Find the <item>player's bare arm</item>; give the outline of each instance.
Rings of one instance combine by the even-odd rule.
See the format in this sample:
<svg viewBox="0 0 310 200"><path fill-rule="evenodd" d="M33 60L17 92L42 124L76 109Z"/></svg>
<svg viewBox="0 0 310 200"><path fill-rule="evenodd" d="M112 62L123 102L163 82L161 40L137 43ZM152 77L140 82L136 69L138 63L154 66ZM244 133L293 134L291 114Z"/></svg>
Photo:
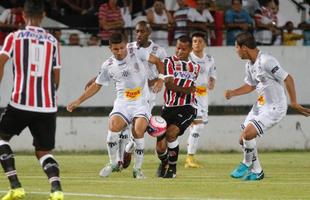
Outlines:
<svg viewBox="0 0 310 200"><path fill-rule="evenodd" d="M295 86L293 77L290 75L288 75L285 80L284 80L287 91L290 99L291 105L292 108L301 114L307 117L310 116L310 109L304 107L299 104L298 105L296 94Z"/></svg>
<svg viewBox="0 0 310 200"><path fill-rule="evenodd" d="M209 90L213 90L215 86L215 80L217 80L212 77L210 77L208 81L208 88Z"/></svg>
<svg viewBox="0 0 310 200"><path fill-rule="evenodd" d="M97 77L94 77L88 81L85 86L84 89L85 90L95 82L96 78Z"/></svg>
<svg viewBox="0 0 310 200"><path fill-rule="evenodd" d="M156 93L160 91L162 89L164 81L164 75L163 77L164 71L164 65L162 61L157 57L152 54L150 54L149 59L148 61L153 64L155 64L157 69L159 73L159 75L158 79L154 82L153 87L153 91Z"/></svg>
<svg viewBox="0 0 310 200"><path fill-rule="evenodd" d="M79 98L72 102L67 105L67 109L70 113L71 112L78 107L79 107L79 105L94 95L100 90L101 87L102 86L94 82L91 86L90 85Z"/></svg>
<svg viewBox="0 0 310 200"><path fill-rule="evenodd" d="M167 89L172 91L179 92L185 94L190 94L195 92L196 91L196 87L194 86L187 87L185 88L186 87L181 87L175 84L173 80L174 80L173 77L168 77L167 76L165 85Z"/></svg>
<svg viewBox="0 0 310 200"><path fill-rule="evenodd" d="M8 61L9 57L8 56L4 54L0 54L0 83L3 77L5 63Z"/></svg>
<svg viewBox="0 0 310 200"><path fill-rule="evenodd" d="M224 95L227 100L231 99L232 97L242 95L247 94L253 91L254 89L255 91L255 87L253 86L247 85L249 84L244 84L244 85L236 89L232 90L226 90Z"/></svg>
<svg viewBox="0 0 310 200"><path fill-rule="evenodd" d="M55 89L57 90L59 86L60 80L60 69L54 69L53 71L54 75L54 79Z"/></svg>

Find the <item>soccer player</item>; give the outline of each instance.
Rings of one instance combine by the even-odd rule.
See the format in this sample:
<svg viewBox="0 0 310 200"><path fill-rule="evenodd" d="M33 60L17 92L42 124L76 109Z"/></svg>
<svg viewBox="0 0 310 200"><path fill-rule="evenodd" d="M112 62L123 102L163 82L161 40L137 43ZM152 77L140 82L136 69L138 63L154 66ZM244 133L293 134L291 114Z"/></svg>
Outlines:
<svg viewBox="0 0 310 200"><path fill-rule="evenodd" d="M213 57L203 52L206 46L205 34L197 32L192 35L192 47L193 49L190 55L190 60L191 60L200 65L201 69L200 68L200 73L197 80L196 92L197 108L197 116L190 127L190 131L187 144L187 155L185 164L185 168L200 168L203 166L198 163L193 158L196 153L198 146L200 135L203 131L205 126L208 122L208 98L209 90L213 90L215 85L216 75L216 70L214 61Z"/></svg>
<svg viewBox="0 0 310 200"><path fill-rule="evenodd" d="M151 29L149 25L146 21L142 21L138 22L135 29L136 35L136 42L129 43L128 45L137 48L142 48L146 50L148 52L156 56L162 60L167 57L167 55L165 49L161 47L157 44L150 40L149 38L151 34ZM152 89L153 84L157 81L159 77L159 73L155 65L144 60L143 64L147 67L148 71L147 71L149 94L149 112L151 113L152 110L155 105L156 99L156 93L153 92ZM134 144L132 140L130 140L125 149L123 162L123 167L126 168L129 166L131 159L131 154L133 150ZM121 139L120 142L120 146L126 142L126 139Z"/></svg>
<svg viewBox="0 0 310 200"><path fill-rule="evenodd" d="M310 109L302 107L297 101L293 77L285 71L283 69L278 61L271 55L260 51L256 46L255 39L252 34L246 32L244 33L240 33L236 38L235 48L240 58L249 60L246 64L245 69L246 75L245 80L245 84L236 89L224 91L226 99L230 99L235 96L247 94L255 90L257 91L258 95L257 101L256 101L241 127L243 131L241 134L239 142L242 146L244 154L244 159L231 174L231 177L236 178L242 178L245 180L260 180L264 178L264 173L259 161L256 143L256 137L264 135L267 130L278 123L286 114L287 110L287 100L285 92L285 87L291 102L291 107L305 116L310 116Z"/></svg>
<svg viewBox="0 0 310 200"><path fill-rule="evenodd" d="M167 130L165 134L157 138L156 149L158 157L161 161L161 162L157 171L157 176L165 178L176 178L176 168L179 151L179 144L178 139L190 125L196 117L195 96L197 78L200 72L200 66L189 59L190 53L192 49L192 39L186 36L182 36L177 39L176 50L176 55L169 57L164 60L165 68L165 84L166 88L164 94L165 105L162 111L162 117L167 121ZM168 163L168 169L166 168Z"/></svg>
<svg viewBox="0 0 310 200"><path fill-rule="evenodd" d="M107 145L110 163L103 168L100 172L100 176L106 177L110 174L118 163L115 162L119 147L119 136L122 130L126 128L128 125L132 124L132 132L136 146L135 151L135 163L133 171L133 177L139 179L145 178L141 170L144 156L144 136L150 115L147 99L148 95L146 68L142 62L146 60L156 65L157 69L163 77L164 67L160 59L141 48L127 47L127 43L125 38L122 34L116 33L111 36L109 41L110 45L110 49L113 55L102 64L101 70L94 83L86 89L82 95L76 100L68 104L67 109L70 113L79 106L79 105L99 91L102 85L107 85L112 79L115 83L117 93L117 97L114 102L114 106L109 118L109 128L107 138ZM163 79L159 78L153 85L153 92L159 92L163 85Z"/></svg>
<svg viewBox="0 0 310 200"><path fill-rule="evenodd" d="M11 189L1 200L8 200L23 199L25 196L25 192L18 178L15 163L14 155L10 146L9 141L15 135L19 135L27 126L33 137L33 145L35 148L35 154L48 178L51 186L50 200L62 200L64 197L61 186L59 174L59 166L51 152L55 145L56 115L57 110L56 97L56 90L59 84L60 67L59 47L56 39L39 26L44 16L44 10L43 1L39 0L27 0L25 3L23 16L27 25L25 29L10 33L6 38L4 45L0 53L0 80L2 80L5 63L12 57L13 69L13 88L10 102L3 113L0 122L0 161L3 169L10 183Z"/></svg>

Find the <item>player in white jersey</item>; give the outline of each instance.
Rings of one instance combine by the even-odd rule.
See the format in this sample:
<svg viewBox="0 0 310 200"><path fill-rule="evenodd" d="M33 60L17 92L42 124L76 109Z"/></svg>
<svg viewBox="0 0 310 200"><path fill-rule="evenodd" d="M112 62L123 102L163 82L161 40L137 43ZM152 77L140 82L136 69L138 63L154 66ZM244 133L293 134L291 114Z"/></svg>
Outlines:
<svg viewBox="0 0 310 200"><path fill-rule="evenodd" d="M161 60L164 60L167 56L165 49L154 43L153 41L149 40L149 38L151 34L151 30L148 23L144 21L139 21L141 22L138 22L135 28L136 36L136 42L129 43L128 45L129 47L140 48L144 49L148 52L156 56ZM143 62L147 69L148 84L149 92L148 104L149 102L149 112L151 113L152 110L155 105L156 98L156 94L152 90L153 84L158 80L159 74L159 73L155 65L146 61ZM131 159L131 153L133 150L133 142L132 140L126 145L125 152L120 147L120 154L121 156L123 151L124 152L124 156L119 158L124 158L123 160L123 167L126 168L129 166ZM120 146L123 146L126 141L127 143L126 137L124 137L120 139ZM124 133L122 133L122 135L127 135Z"/></svg>
<svg viewBox="0 0 310 200"><path fill-rule="evenodd" d="M205 125L208 123L208 98L209 90L213 90L215 85L216 75L216 69L215 65L214 58L204 52L205 46L206 48L205 34L198 32L192 35L192 51L190 55L190 59L196 63L200 65L201 69L197 81L196 91L197 109L197 116L194 121L190 127L190 131L187 144L187 155L185 163L185 168L198 168L203 167L195 161L193 157L196 153L198 146L200 135L204 130Z"/></svg>
<svg viewBox="0 0 310 200"><path fill-rule="evenodd" d="M109 128L107 138L107 145L110 163L100 171L100 175L104 177L109 175L118 163L115 162L119 147L119 136L122 130L126 128L130 124L132 124L132 133L135 139L136 148L135 149L135 163L133 171L133 178L145 178L141 170L144 154L144 136L150 115L147 101L149 89L146 86L147 81L146 72L146 68L141 61L147 60L157 66L159 72L163 74L163 64L158 57L155 56L140 48L127 47L126 41L123 35L118 33L113 33L110 39L110 49L113 54L110 58L103 63L101 70L94 83L86 89L86 91L76 100L67 105L67 109L70 113L83 102L98 92L102 85L107 85L110 81L114 81L117 93L117 97L114 102L114 106L109 118ZM153 86L153 92L159 92L163 85L163 79L158 79Z"/></svg>
<svg viewBox="0 0 310 200"><path fill-rule="evenodd" d="M286 115L287 107L287 103L284 85L286 87L291 104L291 107L306 117L310 115L310 109L302 107L297 101L293 77L282 69L278 61L272 56L266 53L261 52L256 46L255 40L252 34L248 33L242 33L236 36L235 48L240 58L249 60L246 65L246 71L245 84L238 88L233 90L226 90L225 95L226 99L230 99L233 97L249 93L255 90L258 92L258 98L241 127L243 130L239 142L242 146L244 154L244 159L235 170L231 173L231 177L236 178L242 178L245 180L260 180L264 178L264 172L259 162L256 141L256 136L262 136L270 128L276 124Z"/></svg>

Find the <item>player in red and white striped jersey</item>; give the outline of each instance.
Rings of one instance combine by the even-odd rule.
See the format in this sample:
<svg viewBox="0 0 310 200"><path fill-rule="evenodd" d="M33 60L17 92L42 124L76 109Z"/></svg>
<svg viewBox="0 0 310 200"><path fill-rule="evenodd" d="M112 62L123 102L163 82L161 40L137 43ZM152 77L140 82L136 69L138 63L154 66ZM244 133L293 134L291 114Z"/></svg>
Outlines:
<svg viewBox="0 0 310 200"><path fill-rule="evenodd" d="M63 196L59 174L59 167L51 152L55 145L56 115L57 108L56 95L56 90L59 84L60 64L60 60L58 42L54 37L39 26L44 16L44 6L42 0L27 0L24 6L24 11L23 16L27 25L25 29L10 33L6 38L4 45L0 53L0 82L2 78L5 64L12 57L13 69L13 86L11 99L0 120L0 162L10 182L11 189L3 199L8 200L21 199L25 196L25 192L21 185L16 173L13 153L8 141L15 135L19 135L27 126L33 137L33 144L35 148L35 154L39 161L51 184L50 200L62 200Z"/></svg>
<svg viewBox="0 0 310 200"><path fill-rule="evenodd" d="M179 150L178 136L182 135L187 128L192 122L196 116L195 99L196 83L200 70L200 66L189 59L189 56L192 49L192 42L190 38L186 36L182 36L177 40L176 49L176 55L165 59L164 62L165 65L166 87L164 95L165 105L162 112L162 117L167 121L167 130L164 136L157 138L156 150L161 163L157 172L158 177L171 178L175 178L176 174L176 167ZM166 169L166 168L168 163L170 168Z"/></svg>

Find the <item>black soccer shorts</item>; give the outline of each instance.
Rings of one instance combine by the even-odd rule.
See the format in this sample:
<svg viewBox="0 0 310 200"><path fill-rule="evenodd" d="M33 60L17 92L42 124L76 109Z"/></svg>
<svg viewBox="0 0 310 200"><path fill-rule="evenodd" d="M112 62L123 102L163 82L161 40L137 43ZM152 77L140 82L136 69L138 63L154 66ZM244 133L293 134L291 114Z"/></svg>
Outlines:
<svg viewBox="0 0 310 200"><path fill-rule="evenodd" d="M33 145L36 150L47 151L54 149L55 143L56 119L56 113L46 113L27 111L18 109L8 105L2 114L0 120L0 133L4 139L9 140L15 135L19 135L26 127L28 127L33 137Z"/></svg>
<svg viewBox="0 0 310 200"><path fill-rule="evenodd" d="M185 106L165 107L163 108L161 117L162 116L166 121L168 126L172 124L176 125L180 130L179 136L180 135L184 134L185 131L191 124L196 117L197 113L197 109L193 107L190 105L185 105Z"/></svg>

